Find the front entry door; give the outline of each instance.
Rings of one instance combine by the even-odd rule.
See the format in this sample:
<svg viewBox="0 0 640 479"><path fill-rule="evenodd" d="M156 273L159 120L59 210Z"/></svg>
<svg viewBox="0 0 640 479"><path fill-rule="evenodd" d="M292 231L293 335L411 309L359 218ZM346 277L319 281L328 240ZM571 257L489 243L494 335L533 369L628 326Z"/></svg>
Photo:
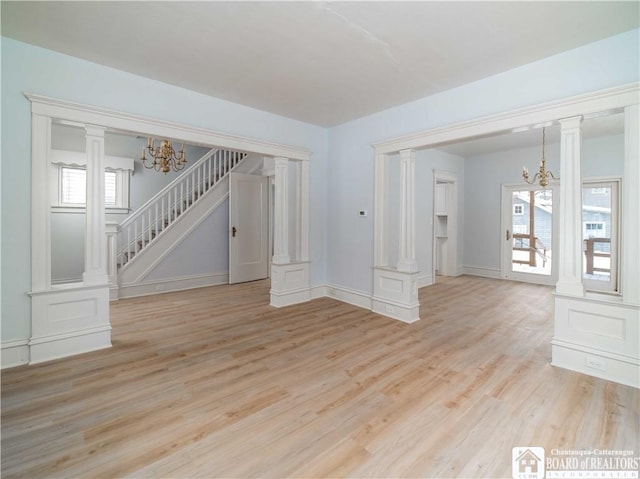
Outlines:
<svg viewBox="0 0 640 479"><path fill-rule="evenodd" d="M502 278L552 285L557 281L556 269L553 258L556 226L556 216L553 211L554 187L543 189L534 187L514 186L504 186L502 212L503 221Z"/></svg>
<svg viewBox="0 0 640 479"><path fill-rule="evenodd" d="M229 284L251 281L266 278L268 274L268 177L235 173L230 173L229 180Z"/></svg>

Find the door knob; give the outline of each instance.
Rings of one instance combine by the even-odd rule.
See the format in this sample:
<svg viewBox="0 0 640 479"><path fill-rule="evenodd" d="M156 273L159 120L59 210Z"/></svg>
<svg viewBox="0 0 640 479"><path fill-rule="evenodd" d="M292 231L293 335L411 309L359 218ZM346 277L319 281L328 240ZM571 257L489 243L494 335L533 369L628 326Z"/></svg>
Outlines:
<svg viewBox="0 0 640 479"><path fill-rule="evenodd" d="M237 230L235 226L233 226L232 229L232 237L235 237L237 232Z"/></svg>

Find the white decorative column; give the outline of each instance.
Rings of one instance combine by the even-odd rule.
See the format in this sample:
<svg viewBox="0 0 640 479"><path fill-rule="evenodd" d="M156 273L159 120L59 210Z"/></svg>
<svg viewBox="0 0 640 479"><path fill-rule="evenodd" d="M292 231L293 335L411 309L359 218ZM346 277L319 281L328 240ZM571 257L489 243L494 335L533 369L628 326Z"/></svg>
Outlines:
<svg viewBox="0 0 640 479"><path fill-rule="evenodd" d="M289 235L288 225L289 217L288 201L289 195L288 190L289 186L288 181L288 158L277 157L275 160L275 183L274 206L274 247L273 264L286 264L290 262L288 239Z"/></svg>
<svg viewBox="0 0 640 479"><path fill-rule="evenodd" d="M297 261L309 261L309 166L308 161L297 161L297 192L296 196L297 200L297 219L299 226L297 229Z"/></svg>
<svg viewBox="0 0 640 479"><path fill-rule="evenodd" d="M400 196L401 194L400 213L400 250L399 259L397 267L398 271L414 273L418 270L415 252L415 150L400 150L401 173Z"/></svg>
<svg viewBox="0 0 640 479"><path fill-rule="evenodd" d="M625 128L625 148L624 181L622 188L622 214L621 218L622 238L620 251L621 263L621 291L624 302L636 305L640 305L640 253L638 245L640 238L640 231L638 207L640 203L640 106L636 104L625 108L624 114Z"/></svg>
<svg viewBox="0 0 640 479"><path fill-rule="evenodd" d="M49 176L52 172L49 162L49 156L51 140L51 118L36 114L32 114L32 163L31 186L31 259L32 292L36 292L51 289L51 200Z"/></svg>
<svg viewBox="0 0 640 479"><path fill-rule="evenodd" d="M399 260L396 268L388 264L388 238L390 233L386 219L387 198L390 190L387 171L389 164L387 154L376 152L375 161L375 204L374 279L372 303L372 311L411 324L419 319L419 309L417 280L418 270L415 255L415 150L401 150L400 155L401 165L400 188L400 231Z"/></svg>
<svg viewBox="0 0 640 479"><path fill-rule="evenodd" d="M638 305L638 269L640 260L638 250L638 216L640 168L638 164L638 133L637 106L635 106L635 121L632 107L625 111L625 173L623 187L621 265L623 302L614 296L593 294L585 294L582 282L582 220L580 160L580 116L561 121L561 185L559 211L560 226L559 231L560 248L558 254L559 275L554 304L554 335L552 341L552 365L640 388L640 346L638 340L640 336L640 309Z"/></svg>
<svg viewBox="0 0 640 479"><path fill-rule="evenodd" d="M309 179L308 160L296 160L295 195L290 194L288 170L290 161L286 158L276 157L274 163L275 188L274 197L274 254L271 266L271 280L270 305L277 307L282 307L310 300L309 276ZM295 202L294 208L295 228L294 234L295 242L295 260L291 260L289 252L289 204L291 197Z"/></svg>
<svg viewBox="0 0 640 479"><path fill-rule="evenodd" d="M88 125L84 128L86 132L86 153L87 157L86 168L86 220L85 243L85 270L83 274L83 284L90 285L107 284L109 280L106 270L106 251L104 187L104 128Z"/></svg>
<svg viewBox="0 0 640 479"><path fill-rule="evenodd" d="M582 282L582 199L581 176L581 116L571 118L560 120L561 130L561 156L559 218L559 251L554 260L558 262L558 281L556 285L556 293L561 295L584 296L584 288Z"/></svg>
<svg viewBox="0 0 640 479"><path fill-rule="evenodd" d="M85 281L57 287L51 284L51 177L57 170L51 166L51 125L53 121L48 105L42 103L36 98L29 98L32 102L31 214L32 222L31 238L32 290L29 294L31 298L31 332L27 342L28 354L25 360L36 363L104 348L111 347L109 313L109 286L106 271L106 242L104 218L104 184L103 180L104 138L104 129L93 127L87 128L87 229L85 263ZM59 117L65 119L64 113L61 109Z"/></svg>
<svg viewBox="0 0 640 479"><path fill-rule="evenodd" d="M389 160L388 155L380 153L375 154L375 180L374 199L375 203L374 218L374 267L382 267L388 265L388 256L387 235L385 211L388 188L388 172Z"/></svg>

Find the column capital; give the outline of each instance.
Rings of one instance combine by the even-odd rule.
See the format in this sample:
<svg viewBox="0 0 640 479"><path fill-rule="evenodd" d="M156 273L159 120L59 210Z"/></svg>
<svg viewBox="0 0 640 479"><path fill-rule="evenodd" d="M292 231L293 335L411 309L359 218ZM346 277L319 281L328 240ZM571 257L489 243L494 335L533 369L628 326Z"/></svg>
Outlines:
<svg viewBox="0 0 640 479"><path fill-rule="evenodd" d="M276 167L279 166L287 166L289 161L289 159L285 157L274 157L274 162Z"/></svg>
<svg viewBox="0 0 640 479"><path fill-rule="evenodd" d="M416 153L417 152L413 149L405 149L399 151L400 156L401 160L414 159L415 159Z"/></svg>
<svg viewBox="0 0 640 479"><path fill-rule="evenodd" d="M101 126L86 124L85 127L85 135L88 136L104 137L106 129L105 127Z"/></svg>
<svg viewBox="0 0 640 479"><path fill-rule="evenodd" d="M583 118L582 116L573 116L575 117L564 118L559 120L560 126L561 124L561 129L573 128L580 127L582 122Z"/></svg>

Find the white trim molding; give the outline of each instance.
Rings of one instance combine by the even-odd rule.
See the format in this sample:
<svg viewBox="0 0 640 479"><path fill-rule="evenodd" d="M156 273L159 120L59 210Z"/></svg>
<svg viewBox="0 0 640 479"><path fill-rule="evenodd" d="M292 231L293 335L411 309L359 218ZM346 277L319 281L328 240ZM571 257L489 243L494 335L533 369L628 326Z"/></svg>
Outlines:
<svg viewBox="0 0 640 479"><path fill-rule="evenodd" d="M280 157L305 164L301 166L298 182L301 207L298 213L298 251L304 258L308 253L308 163L311 153L308 149L247 138L72 102L28 93L24 94L31 104L32 128L31 169L31 263L32 267L31 302L31 337L28 341L31 362L39 362L110 346L109 296L147 294L151 286L156 292L159 287L181 289L217 283L222 278L173 278L170 282L145 284L133 289L124 276L119 279L125 282L118 291L113 276L113 263L107 265L107 244L110 240L105 233L104 176L104 133L110 130L125 131L144 136L173 138L177 141L275 157ZM85 234L85 269L82 283L62 286L51 286L51 173L56 170L50 166L55 157L51 151L51 126L53 121L70 123L85 129L86 137L85 159L87 174L87 226ZM282 303L309 299L308 262L304 267L306 283L284 291L274 290L275 296L287 294L288 298ZM292 271L288 282L297 275ZM111 270L111 278L107 273L107 267Z"/></svg>
<svg viewBox="0 0 640 479"><path fill-rule="evenodd" d="M483 267L473 266L463 265L463 274L469 275L489 278L496 279L502 279L500 269Z"/></svg>
<svg viewBox="0 0 640 479"><path fill-rule="evenodd" d="M374 290L372 300L372 311L407 323L412 323L420 320L419 313L418 290L417 280L418 272L403 272L390 268L378 267L373 269L374 275Z"/></svg>
<svg viewBox="0 0 640 479"><path fill-rule="evenodd" d="M329 283L325 288L325 292L324 296L330 298L359 307L366 309L372 309L372 299L371 295L365 292L344 287Z"/></svg>
<svg viewBox="0 0 640 479"><path fill-rule="evenodd" d="M311 300L309 281L309 262L292 262L285 264L271 263L271 281L270 302L271 306L282 307L291 305Z"/></svg>
<svg viewBox="0 0 640 479"><path fill-rule="evenodd" d="M28 339L21 339L19 340L11 340L3 341L0 345L1 358L0 359L0 369L4 369L18 366L28 364L30 360L29 341Z"/></svg>
<svg viewBox="0 0 640 479"><path fill-rule="evenodd" d="M68 285L46 291L32 292L32 330L29 342L31 364L110 347L111 343L110 334L111 328L109 320L109 285L85 285L81 283L77 285Z"/></svg>
<svg viewBox="0 0 640 479"><path fill-rule="evenodd" d="M598 115L604 112L612 112L637 103L640 92L640 83L635 82L624 85L526 107L497 114L414 133L391 139L378 142L372 144L377 154L393 154L405 149L419 149L467 139L474 137L526 128L532 125L554 122L562 118L567 118L580 115L587 117L592 114Z"/></svg>
<svg viewBox="0 0 640 479"><path fill-rule="evenodd" d="M563 133L561 182L563 205L569 217L559 232L559 243L571 258L564 257L564 268L559 277L554 321L556 333L552 342L553 364L626 384L637 385L639 374L638 294L639 275L637 267L623 267L621 278L622 303L609 302L596 318L588 315L596 306L596 301L584 295L580 271L579 215L581 210L580 183L580 120L625 111L625 176L623 182L622 221L623 225L621 259L622 265L638 264L637 238L638 234L637 201L639 193L639 136L638 129L640 82L557 100L385 140L373 144L375 165L374 202L373 311L402 320L418 320L419 304L412 294L416 281L409 272L402 276L387 263L387 240L390 232L384 216L391 214L403 214L403 207L397 212L386 211L389 188L387 158L403 151L429 148L466 139L530 128L545 123L561 123ZM615 341L597 339L619 329L623 323L627 335ZM462 270L484 276L496 273L489 270L468 266ZM569 310L570 301L580 302ZM586 359L584 349L589 347L590 355ZM626 352L615 349L612 344L622 347ZM603 364L597 357L608 358Z"/></svg>
<svg viewBox="0 0 640 479"><path fill-rule="evenodd" d="M25 97L32 103L32 112L42 116L76 122L82 125L86 124L99 125L103 127L128 131L141 134L145 136L172 138L179 142L216 146L223 149L237 150L271 156L280 156L302 161L310 159L311 152L307 149L233 135L197 127L183 125L176 123L78 103L30 93L24 93Z"/></svg>
<svg viewBox="0 0 640 479"><path fill-rule="evenodd" d="M228 284L228 272L222 272L220 273L194 275L147 281L128 284L121 284L118 288L117 299L136 297L200 288Z"/></svg>
<svg viewBox="0 0 640 479"><path fill-rule="evenodd" d="M552 365L557 366L640 388L640 306L588 298L581 298L556 294L555 307L554 336L552 340Z"/></svg>

